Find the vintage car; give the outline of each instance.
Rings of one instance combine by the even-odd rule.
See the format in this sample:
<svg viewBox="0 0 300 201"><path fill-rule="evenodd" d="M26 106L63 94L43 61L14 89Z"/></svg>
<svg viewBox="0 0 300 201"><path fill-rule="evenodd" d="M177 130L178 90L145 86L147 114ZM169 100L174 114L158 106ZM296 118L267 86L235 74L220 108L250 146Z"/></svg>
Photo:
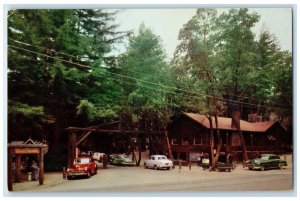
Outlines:
<svg viewBox="0 0 300 201"><path fill-rule="evenodd" d="M250 170L255 169L259 169L262 171L266 170L264 169L278 168L283 169L286 165L287 167L287 162L284 160L280 159L280 156L272 154L262 154L260 157L255 159L246 161L246 165L249 169Z"/></svg>
<svg viewBox="0 0 300 201"><path fill-rule="evenodd" d="M67 171L66 176L67 174L67 179L76 178L74 177L81 176L85 176L88 178L93 174L97 174L97 165L92 157L81 157L79 158L75 158L73 162L73 166L72 168L68 168Z"/></svg>
<svg viewBox="0 0 300 201"><path fill-rule="evenodd" d="M223 154L224 155L220 155L217 162L216 167L217 170L220 171L226 171L230 172L234 169L233 166L232 159L231 155L227 155L227 156Z"/></svg>
<svg viewBox="0 0 300 201"><path fill-rule="evenodd" d="M148 159L144 161L144 166L147 170L147 168L162 169L166 169L170 170L171 167L173 167L173 162L170 160L164 155L151 155Z"/></svg>
<svg viewBox="0 0 300 201"><path fill-rule="evenodd" d="M134 164L132 160L129 156L125 155L115 155L112 159L110 163L113 165L131 166L135 165Z"/></svg>
<svg viewBox="0 0 300 201"><path fill-rule="evenodd" d="M93 159L98 160L96 161L102 162L102 159L105 154L106 153L93 152L92 155Z"/></svg>
<svg viewBox="0 0 300 201"><path fill-rule="evenodd" d="M205 170L210 168L210 160L208 158L204 158L203 160L202 158L202 164L201 165L204 171Z"/></svg>

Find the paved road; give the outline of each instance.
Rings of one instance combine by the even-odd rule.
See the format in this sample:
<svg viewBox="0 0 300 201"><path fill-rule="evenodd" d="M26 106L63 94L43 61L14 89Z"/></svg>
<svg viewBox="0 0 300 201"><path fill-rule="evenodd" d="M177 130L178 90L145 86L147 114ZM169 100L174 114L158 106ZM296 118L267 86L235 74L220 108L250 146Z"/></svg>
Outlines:
<svg viewBox="0 0 300 201"><path fill-rule="evenodd" d="M292 189L292 167L290 166L283 170L278 169L262 171L251 171L240 166L231 172L213 172L206 170L204 171L200 168L193 166L191 171L186 166L179 171L178 167L172 170L159 170L145 169L141 167L123 167L109 166L109 168L104 170L100 169L97 174L88 179L63 180L61 174L55 173L45 175L45 184L39 187L38 183L26 182L18 184L14 184L14 191L49 192L124 192L196 192L219 191L286 191Z"/></svg>

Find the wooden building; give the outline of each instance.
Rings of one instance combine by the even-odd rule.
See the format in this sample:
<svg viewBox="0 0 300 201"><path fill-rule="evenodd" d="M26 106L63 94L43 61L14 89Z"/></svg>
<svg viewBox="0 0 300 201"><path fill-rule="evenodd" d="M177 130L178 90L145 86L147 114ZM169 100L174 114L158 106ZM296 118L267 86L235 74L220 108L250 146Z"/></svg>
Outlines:
<svg viewBox="0 0 300 201"><path fill-rule="evenodd" d="M201 152L210 154L210 127L208 118L206 116L192 113L181 113L173 118L172 122L168 127L168 133L170 141L172 153L175 160L179 159L185 161L192 160L196 160L196 158ZM240 122L241 128L245 141L249 158L253 158L262 153L281 153L285 152L286 131L277 121L257 122L249 122L242 120ZM222 140L222 145L221 152L229 152L233 155L235 160L242 160L242 152L240 138L236 128L233 126L231 118L223 117L218 117L218 126ZM215 121L213 117L213 129L215 133L216 129ZM215 147L217 147L218 140L215 135Z"/></svg>
<svg viewBox="0 0 300 201"><path fill-rule="evenodd" d="M38 180L40 185L43 185L44 181L44 154L48 152L48 145L43 142L39 142L29 139L25 142L21 141L13 141L7 145L8 152L7 153L7 174L8 190L11 191L13 190L13 182L18 183L23 181L25 176L27 177L28 172L26 171L28 166L30 172L30 164L27 164L27 159L25 158L30 158L30 156L34 156L36 161L38 159L38 166L39 170L35 173L38 173Z"/></svg>

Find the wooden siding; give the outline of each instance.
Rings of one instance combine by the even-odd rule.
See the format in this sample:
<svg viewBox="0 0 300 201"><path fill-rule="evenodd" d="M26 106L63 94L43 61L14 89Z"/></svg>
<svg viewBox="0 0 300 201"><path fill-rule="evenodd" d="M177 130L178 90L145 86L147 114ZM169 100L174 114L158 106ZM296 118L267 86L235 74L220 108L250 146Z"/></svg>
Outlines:
<svg viewBox="0 0 300 201"><path fill-rule="evenodd" d="M188 161L190 153L210 153L210 129L208 129L201 124L190 119L186 115L182 115L174 121L168 128L172 151L175 156L174 157L176 160L176 155L180 156ZM278 123L274 123L266 132L251 132L247 131L243 132L249 158L253 158L257 156L262 153L283 153L287 151L283 146L285 130ZM221 153L226 151L227 142L229 145L229 150L234 156L235 160L241 160L242 155L241 150L239 134L235 131L231 130L220 130L220 134L222 139L222 144ZM202 139L202 144L193 144L195 136ZM177 139L178 144L172 144L173 139ZM215 145L217 145L217 140L215 135ZM273 140L269 140L270 136L273 136ZM186 140L190 143L185 143Z"/></svg>

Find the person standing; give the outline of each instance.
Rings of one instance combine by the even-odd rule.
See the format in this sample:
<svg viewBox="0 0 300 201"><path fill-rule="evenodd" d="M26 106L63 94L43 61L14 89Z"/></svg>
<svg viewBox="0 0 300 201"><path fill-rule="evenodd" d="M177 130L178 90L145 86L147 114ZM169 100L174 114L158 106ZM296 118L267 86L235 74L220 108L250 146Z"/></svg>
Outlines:
<svg viewBox="0 0 300 201"><path fill-rule="evenodd" d="M232 163L232 157L230 153L228 153L227 158L227 163Z"/></svg>
<svg viewBox="0 0 300 201"><path fill-rule="evenodd" d="M103 169L107 169L108 158L106 154L105 154L102 159L103 161Z"/></svg>
<svg viewBox="0 0 300 201"><path fill-rule="evenodd" d="M30 167L32 174L32 180L35 181L39 179L39 168L35 160L32 160L31 167Z"/></svg>

